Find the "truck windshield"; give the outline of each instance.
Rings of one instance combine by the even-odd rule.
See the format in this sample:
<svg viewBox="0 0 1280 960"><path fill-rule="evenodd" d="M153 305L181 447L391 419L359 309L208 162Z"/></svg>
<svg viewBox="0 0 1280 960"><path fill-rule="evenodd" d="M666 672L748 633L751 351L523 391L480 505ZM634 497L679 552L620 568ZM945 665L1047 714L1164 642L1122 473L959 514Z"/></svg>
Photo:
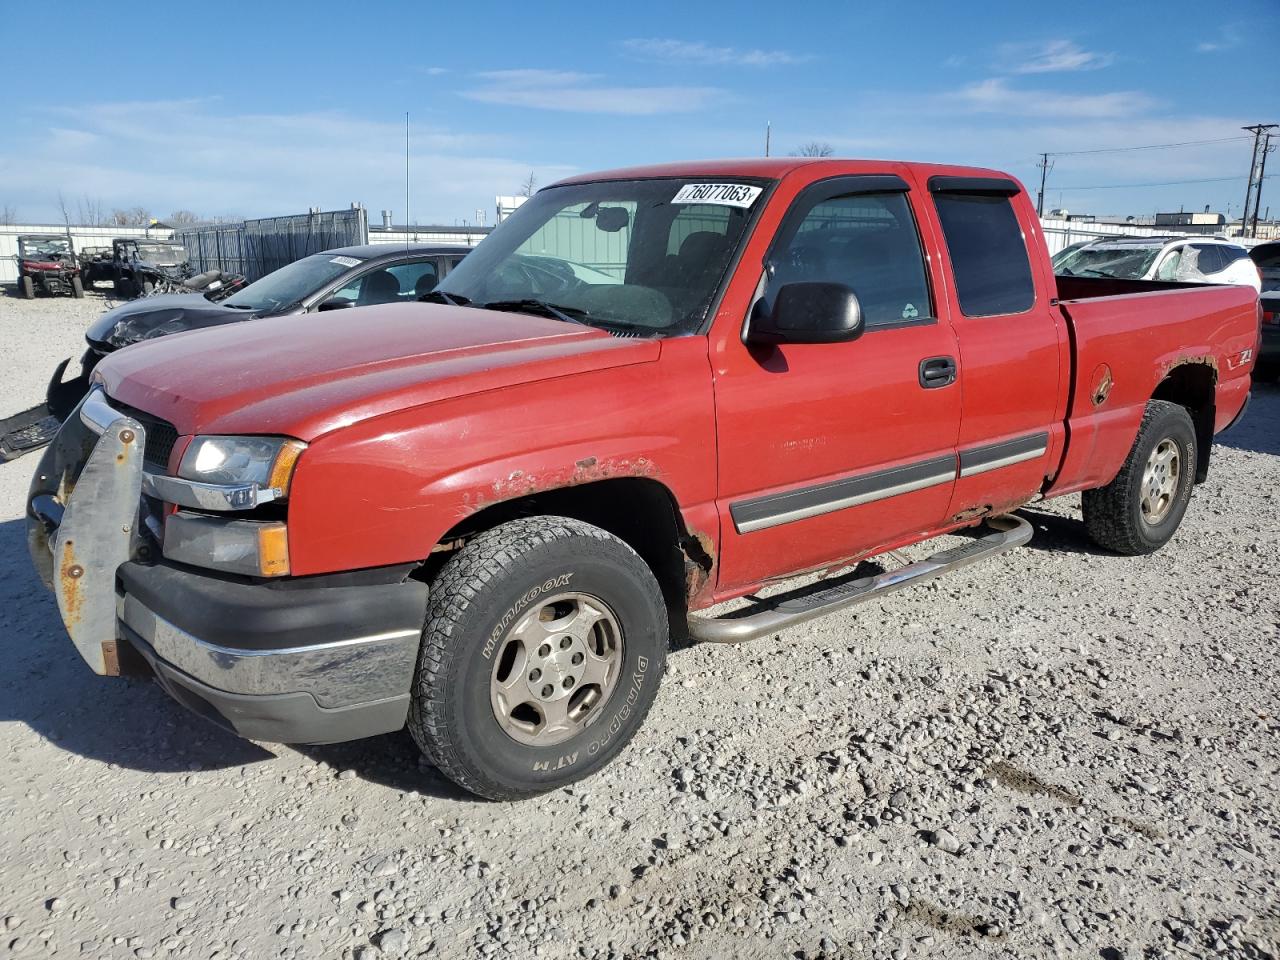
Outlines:
<svg viewBox="0 0 1280 960"><path fill-rule="evenodd" d="M525 310L588 324L666 336L696 331L706 315L742 241L755 208L762 204L763 182L743 180L715 183L677 179L597 181L544 189L522 205L444 279L435 296L500 309Z"/></svg>
<svg viewBox="0 0 1280 960"><path fill-rule="evenodd" d="M359 259L329 254L315 254L294 262L250 284L224 301L224 305L239 309L275 311L284 309L301 301L361 263Z"/></svg>
<svg viewBox="0 0 1280 960"><path fill-rule="evenodd" d="M1142 245L1110 243L1083 246L1060 258L1054 257L1054 270L1057 275L1068 276L1103 276L1124 279L1142 279L1148 272L1162 248L1162 244Z"/></svg>

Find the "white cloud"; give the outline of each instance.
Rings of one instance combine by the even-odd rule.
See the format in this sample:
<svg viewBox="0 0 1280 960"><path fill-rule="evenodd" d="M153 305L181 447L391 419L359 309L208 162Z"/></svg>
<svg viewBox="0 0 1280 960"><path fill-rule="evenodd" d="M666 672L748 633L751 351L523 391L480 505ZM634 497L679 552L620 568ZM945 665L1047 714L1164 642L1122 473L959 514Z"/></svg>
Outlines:
<svg viewBox="0 0 1280 960"><path fill-rule="evenodd" d="M966 86L957 91L943 95L942 100L956 108L977 113L991 113L1024 116L1109 118L1133 115L1155 106L1157 101L1141 91L1121 91L1093 94L1077 94L1058 91L1014 88L1003 78L993 78Z"/></svg>
<svg viewBox="0 0 1280 960"><path fill-rule="evenodd" d="M57 193L100 200L106 208L145 205L160 217L183 207L207 215L263 216L303 211L314 205L333 210L361 200L373 213L386 206L403 220L404 121L378 122L335 111L292 114L216 113L212 101L104 103L54 111L55 126L25 125L17 137L6 137L0 149L0 178L24 218L55 219ZM471 219L476 208L491 209L494 194L514 192L533 170L540 183L548 183L576 171L575 167L520 156L505 137L474 135L418 124L410 130L412 190L410 217L422 223Z"/></svg>
<svg viewBox="0 0 1280 960"><path fill-rule="evenodd" d="M1001 60L1007 72L1018 74L1031 74L1096 70L1110 65L1115 59L1114 53L1085 50L1071 40L1059 39L1039 44L1006 44L1000 48Z"/></svg>
<svg viewBox="0 0 1280 960"><path fill-rule="evenodd" d="M721 91L710 87L676 86L625 86L602 83L599 75L565 71L534 69L514 69L479 73L482 85L463 92L462 96L476 101L519 107L570 112L630 115L647 115L692 112L701 109L721 96Z"/></svg>
<svg viewBox="0 0 1280 960"><path fill-rule="evenodd" d="M741 49L711 45L703 41L685 41L673 39L647 38L634 38L623 41L623 47L634 55L644 59L710 65L735 65L760 67L800 63L812 59L811 55L792 53L780 50Z"/></svg>
<svg viewBox="0 0 1280 960"><path fill-rule="evenodd" d="M1219 27L1215 37L1201 42L1195 48L1197 52L1206 53L1224 52L1240 46L1243 42L1243 37L1239 25L1234 23L1230 23Z"/></svg>

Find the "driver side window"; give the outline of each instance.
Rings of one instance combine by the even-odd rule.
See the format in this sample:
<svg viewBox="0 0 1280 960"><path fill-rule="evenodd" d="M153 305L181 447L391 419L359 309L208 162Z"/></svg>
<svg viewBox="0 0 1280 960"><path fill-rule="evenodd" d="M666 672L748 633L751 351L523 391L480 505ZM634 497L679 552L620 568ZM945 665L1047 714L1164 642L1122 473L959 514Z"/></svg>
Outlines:
<svg viewBox="0 0 1280 960"><path fill-rule="evenodd" d="M769 282L770 298L785 284L797 282L826 282L847 285L858 295L867 327L899 324L933 316L921 245L905 193L847 195L818 199L804 214L792 235L772 258L773 272Z"/></svg>

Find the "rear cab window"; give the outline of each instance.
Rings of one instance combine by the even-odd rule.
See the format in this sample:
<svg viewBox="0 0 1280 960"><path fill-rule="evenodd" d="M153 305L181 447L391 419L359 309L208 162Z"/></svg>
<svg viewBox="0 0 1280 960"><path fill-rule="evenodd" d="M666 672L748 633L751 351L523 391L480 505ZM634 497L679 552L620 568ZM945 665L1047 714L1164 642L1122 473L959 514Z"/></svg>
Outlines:
<svg viewBox="0 0 1280 960"><path fill-rule="evenodd" d="M1025 313L1035 303L1035 286L1025 239L1011 199L1019 190L1013 181L994 178L932 177L930 183L952 266L957 295L962 313L969 318Z"/></svg>

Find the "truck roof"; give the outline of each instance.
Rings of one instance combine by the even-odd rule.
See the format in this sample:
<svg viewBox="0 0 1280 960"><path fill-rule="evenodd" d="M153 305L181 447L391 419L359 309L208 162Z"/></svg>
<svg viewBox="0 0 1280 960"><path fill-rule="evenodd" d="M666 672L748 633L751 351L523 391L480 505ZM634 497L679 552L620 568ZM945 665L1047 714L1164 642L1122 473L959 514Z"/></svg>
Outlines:
<svg viewBox="0 0 1280 960"><path fill-rule="evenodd" d="M854 164L880 167L886 170L901 166L933 173L960 176L1010 176L1002 171L985 168L882 159L778 157L774 158L749 158L691 161L632 167L582 174L560 180L554 186L603 180L693 177L741 177L778 179L802 167L829 167L835 170Z"/></svg>

